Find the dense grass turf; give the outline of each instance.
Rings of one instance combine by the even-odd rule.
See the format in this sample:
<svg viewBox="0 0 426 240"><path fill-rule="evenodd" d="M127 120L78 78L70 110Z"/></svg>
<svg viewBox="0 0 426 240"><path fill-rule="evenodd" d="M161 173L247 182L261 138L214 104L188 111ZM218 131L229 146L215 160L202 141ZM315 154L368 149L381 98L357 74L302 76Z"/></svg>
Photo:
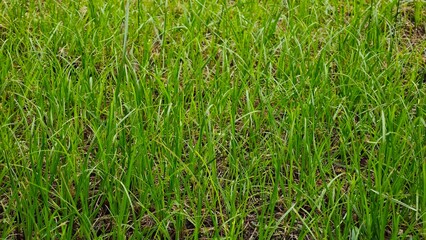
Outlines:
<svg viewBox="0 0 426 240"><path fill-rule="evenodd" d="M421 1L389 0L303 0L247 1L169 0L149 1L1 0L0 5L0 238L112 238L181 239L185 238L276 239L418 239L426 236L426 204L426 4Z"/></svg>

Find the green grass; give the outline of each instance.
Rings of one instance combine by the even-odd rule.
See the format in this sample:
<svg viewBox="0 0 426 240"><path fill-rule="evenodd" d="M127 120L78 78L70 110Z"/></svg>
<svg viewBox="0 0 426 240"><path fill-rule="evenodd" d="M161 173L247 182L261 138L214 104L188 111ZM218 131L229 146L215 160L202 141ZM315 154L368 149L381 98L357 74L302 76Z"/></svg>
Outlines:
<svg viewBox="0 0 426 240"><path fill-rule="evenodd" d="M0 5L0 239L95 239L206 239L420 239L426 236L426 2L417 0L356 0L273 0L256 1L158 0L89 1L66 0L1 0Z"/></svg>

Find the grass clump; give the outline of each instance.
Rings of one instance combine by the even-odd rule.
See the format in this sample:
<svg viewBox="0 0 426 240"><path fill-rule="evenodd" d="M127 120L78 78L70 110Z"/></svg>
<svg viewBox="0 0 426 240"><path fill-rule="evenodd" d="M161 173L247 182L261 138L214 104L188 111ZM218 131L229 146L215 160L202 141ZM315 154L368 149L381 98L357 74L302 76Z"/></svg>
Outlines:
<svg viewBox="0 0 426 240"><path fill-rule="evenodd" d="M426 182L426 65L425 4L421 1L337 1L267 1L177 1L173 0L85 1L31 1L9 0L0 3L0 238L27 238L197 239L216 238L243 239L419 239L425 237Z"/></svg>

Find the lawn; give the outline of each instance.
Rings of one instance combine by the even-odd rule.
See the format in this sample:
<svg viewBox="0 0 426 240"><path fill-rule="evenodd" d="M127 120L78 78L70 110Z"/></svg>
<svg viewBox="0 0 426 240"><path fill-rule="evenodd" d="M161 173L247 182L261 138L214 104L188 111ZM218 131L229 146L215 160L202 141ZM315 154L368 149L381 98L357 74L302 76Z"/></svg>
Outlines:
<svg viewBox="0 0 426 240"><path fill-rule="evenodd" d="M426 2L420 0L123 0L0 0L0 239L357 239L420 239L426 236Z"/></svg>

